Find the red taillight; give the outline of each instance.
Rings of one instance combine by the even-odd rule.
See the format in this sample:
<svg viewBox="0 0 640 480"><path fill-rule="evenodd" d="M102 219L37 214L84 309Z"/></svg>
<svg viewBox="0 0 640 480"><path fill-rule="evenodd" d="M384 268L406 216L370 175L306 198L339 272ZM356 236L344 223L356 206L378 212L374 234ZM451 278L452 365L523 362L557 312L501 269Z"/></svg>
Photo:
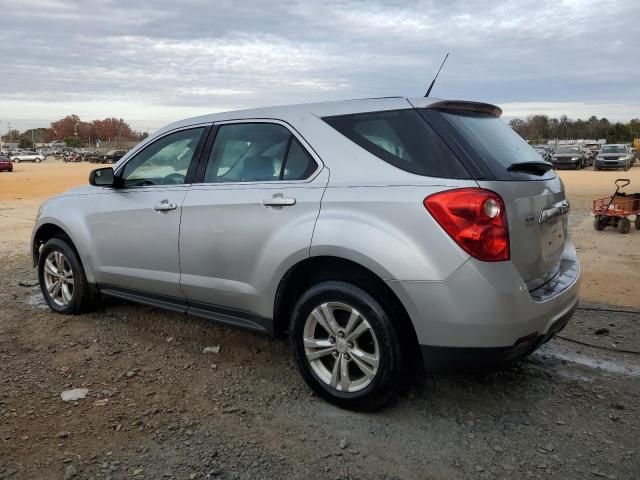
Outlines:
<svg viewBox="0 0 640 480"><path fill-rule="evenodd" d="M472 256L482 261L493 262L510 260L508 227L504 203L499 195L491 191L478 188L460 188L434 194L424 199L424 206L441 226L456 242L462 248Z"/></svg>

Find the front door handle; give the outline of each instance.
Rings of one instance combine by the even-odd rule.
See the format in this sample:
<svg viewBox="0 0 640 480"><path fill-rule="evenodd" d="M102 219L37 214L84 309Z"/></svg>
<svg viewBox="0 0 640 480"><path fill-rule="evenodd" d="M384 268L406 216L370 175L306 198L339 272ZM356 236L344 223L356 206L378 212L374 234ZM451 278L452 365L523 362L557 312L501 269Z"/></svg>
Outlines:
<svg viewBox="0 0 640 480"><path fill-rule="evenodd" d="M166 199L153 205L153 209L156 211L168 211L173 210L177 208L177 204L175 203L171 203Z"/></svg>
<svg viewBox="0 0 640 480"><path fill-rule="evenodd" d="M296 204L296 199L291 197L286 197L282 194L278 193L262 201L262 204L267 207L277 207L292 206Z"/></svg>

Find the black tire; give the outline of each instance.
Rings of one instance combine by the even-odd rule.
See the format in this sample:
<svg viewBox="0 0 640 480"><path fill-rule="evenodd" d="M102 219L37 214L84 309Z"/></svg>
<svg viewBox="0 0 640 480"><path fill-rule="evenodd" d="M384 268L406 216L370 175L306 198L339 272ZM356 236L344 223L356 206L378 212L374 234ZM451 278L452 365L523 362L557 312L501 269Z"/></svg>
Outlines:
<svg viewBox="0 0 640 480"><path fill-rule="evenodd" d="M368 293L353 284L339 281L326 281L313 286L302 295L294 308L289 329L291 342L297 365L305 382L320 396L329 402L343 408L364 411L377 410L390 402L404 382L403 375L403 357L398 333L384 307ZM379 362L377 372L369 384L361 390L353 392L342 391L327 384L316 374L307 358L303 341L305 325L313 310L326 302L339 302L354 308L366 319L375 335L378 345ZM329 354L326 361L332 362Z"/></svg>
<svg viewBox="0 0 640 480"><path fill-rule="evenodd" d="M627 218L621 218L618 222L617 228L619 233L623 234L627 234L630 232L631 224L630 220Z"/></svg>
<svg viewBox="0 0 640 480"><path fill-rule="evenodd" d="M41 159L40 158L36 158L35 161L35 163L40 163L41 161Z"/></svg>
<svg viewBox="0 0 640 480"><path fill-rule="evenodd" d="M94 306L94 300L87 281L83 267L74 249L64 240L60 238L52 238L45 243L40 252L37 266L39 283L42 293L47 304L54 312L69 315L74 315L86 312ZM60 305L55 302L47 290L45 283L45 276L44 272L46 259L53 252L61 252L71 269L73 277L73 289L71 295L71 300L65 305Z"/></svg>
<svg viewBox="0 0 640 480"><path fill-rule="evenodd" d="M20 163L20 159L18 158L14 158L13 161L15 163Z"/></svg>
<svg viewBox="0 0 640 480"><path fill-rule="evenodd" d="M605 222L603 220L602 216L598 215L596 215L594 219L594 228L598 231L603 231L606 226Z"/></svg>
<svg viewBox="0 0 640 480"><path fill-rule="evenodd" d="M636 231L637 230L640 230L640 215L636 215L635 222L634 222Z"/></svg>

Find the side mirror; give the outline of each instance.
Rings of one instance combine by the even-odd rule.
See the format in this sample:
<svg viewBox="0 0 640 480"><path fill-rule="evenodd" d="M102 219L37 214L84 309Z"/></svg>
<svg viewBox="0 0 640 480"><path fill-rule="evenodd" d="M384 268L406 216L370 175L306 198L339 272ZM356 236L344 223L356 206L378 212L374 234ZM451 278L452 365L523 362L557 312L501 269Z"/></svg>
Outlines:
<svg viewBox="0 0 640 480"><path fill-rule="evenodd" d="M107 187L114 186L114 170L110 166L105 168L101 168L91 171L89 177L89 181L90 185L95 186L100 186Z"/></svg>

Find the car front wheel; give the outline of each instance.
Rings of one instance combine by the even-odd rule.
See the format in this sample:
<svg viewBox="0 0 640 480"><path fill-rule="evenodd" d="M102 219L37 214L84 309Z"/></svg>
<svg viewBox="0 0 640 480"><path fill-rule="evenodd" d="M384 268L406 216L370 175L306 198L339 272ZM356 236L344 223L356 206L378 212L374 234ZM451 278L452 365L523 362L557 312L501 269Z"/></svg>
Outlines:
<svg viewBox="0 0 640 480"><path fill-rule="evenodd" d="M297 364L306 383L323 398L341 407L359 410L375 410L390 402L401 382L402 372L402 358L398 335L385 308L369 294L353 284L337 281L327 281L315 285L302 295L294 309L290 329L290 334Z"/></svg>
<svg viewBox="0 0 640 480"><path fill-rule="evenodd" d="M76 314L84 312L89 308L92 298L83 268L76 253L65 240L58 238L52 238L45 243L41 250L38 262L38 277L41 290L46 302L53 311L63 314Z"/></svg>

